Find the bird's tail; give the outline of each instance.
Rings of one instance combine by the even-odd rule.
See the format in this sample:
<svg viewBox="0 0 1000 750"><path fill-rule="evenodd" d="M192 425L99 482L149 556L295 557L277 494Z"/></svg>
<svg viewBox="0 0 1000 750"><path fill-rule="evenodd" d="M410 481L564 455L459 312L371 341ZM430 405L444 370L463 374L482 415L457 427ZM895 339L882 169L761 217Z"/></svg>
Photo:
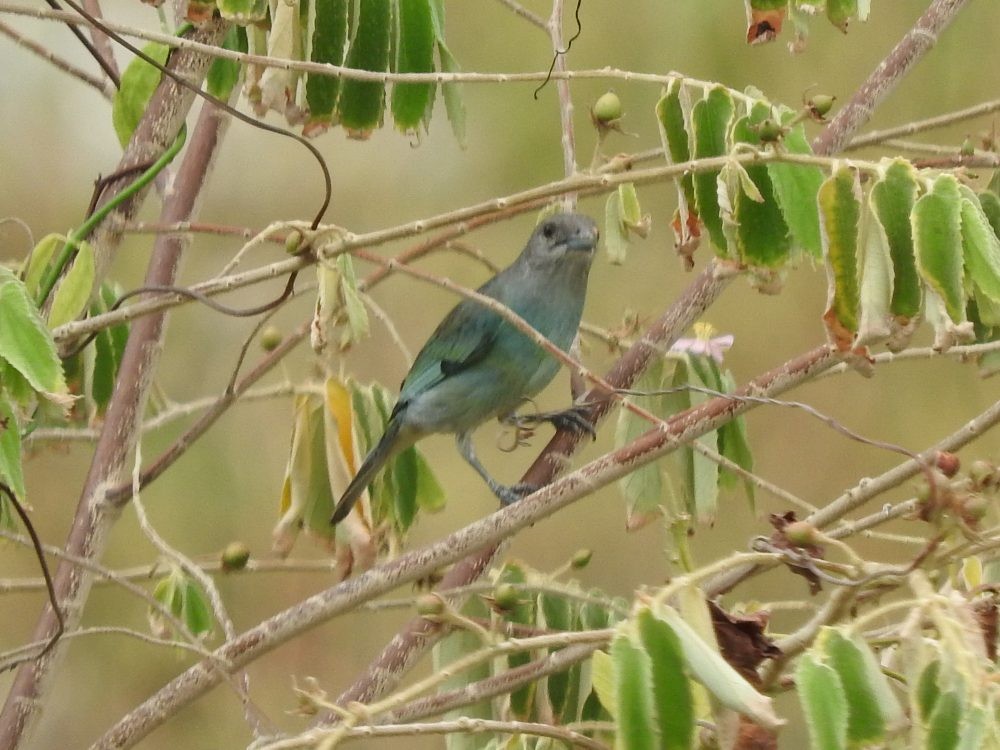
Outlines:
<svg viewBox="0 0 1000 750"><path fill-rule="evenodd" d="M374 449L365 458L358 471L337 503L331 518L331 524L336 525L346 517L364 490L372 481L377 473L386 463L389 459L405 446L400 444L400 419L391 419L384 433Z"/></svg>

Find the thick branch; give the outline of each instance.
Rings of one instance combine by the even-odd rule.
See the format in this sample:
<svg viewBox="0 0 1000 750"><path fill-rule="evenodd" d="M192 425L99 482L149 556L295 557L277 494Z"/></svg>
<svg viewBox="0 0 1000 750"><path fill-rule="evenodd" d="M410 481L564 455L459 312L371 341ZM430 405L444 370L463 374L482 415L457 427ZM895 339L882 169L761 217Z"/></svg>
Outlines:
<svg viewBox="0 0 1000 750"><path fill-rule="evenodd" d="M127 471L126 460L136 442L152 376L159 355L165 316L153 315L133 326L122 360L116 387L83 489L66 548L69 553L87 559L100 559L110 530L120 510L104 501L104 488L122 479ZM0 747L12 750L20 744L30 720L37 715L54 676L56 661L64 649L57 647L44 657L19 669L0 716ZM204 110L168 202L164 206L163 219L172 222L190 218L219 136L219 122L210 110ZM138 129L158 145L173 142L186 114L177 108L177 93L169 82L160 87ZM78 566L64 561L58 569L54 583L70 630L78 624L89 593L92 575ZM157 240L145 283L170 285L175 281L184 240L166 236ZM33 640L46 639L57 623L53 612L47 606L34 631ZM187 55L178 55L174 65L191 73L204 72L208 61L199 65ZM158 148L133 139L125 158L137 158ZM101 251L107 260L117 245L110 230L103 230ZM135 211L139 202L135 200L123 211ZM171 88L170 99L164 100L165 88ZM224 27L215 23L216 32L220 34Z"/></svg>

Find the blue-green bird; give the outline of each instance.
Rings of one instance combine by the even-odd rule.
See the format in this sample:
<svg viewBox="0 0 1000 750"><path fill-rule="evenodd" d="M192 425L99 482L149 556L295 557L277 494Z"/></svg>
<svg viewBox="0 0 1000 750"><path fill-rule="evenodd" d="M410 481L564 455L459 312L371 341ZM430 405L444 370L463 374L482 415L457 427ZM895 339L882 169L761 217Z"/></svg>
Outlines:
<svg viewBox="0 0 1000 750"><path fill-rule="evenodd" d="M404 381L384 434L365 460L337 504L330 523L340 523L386 461L431 433L456 433L458 449L505 505L518 499L527 488L503 486L491 477L475 456L470 433L489 418L510 416L525 399L534 396L552 380L559 368L558 361L507 320L473 300L465 299L450 311L420 351ZM550 217L538 225L518 259L479 288L479 292L506 305L564 352L571 346L580 323L598 231L593 221L584 215L564 213ZM545 420L587 428L572 411L539 416Z"/></svg>

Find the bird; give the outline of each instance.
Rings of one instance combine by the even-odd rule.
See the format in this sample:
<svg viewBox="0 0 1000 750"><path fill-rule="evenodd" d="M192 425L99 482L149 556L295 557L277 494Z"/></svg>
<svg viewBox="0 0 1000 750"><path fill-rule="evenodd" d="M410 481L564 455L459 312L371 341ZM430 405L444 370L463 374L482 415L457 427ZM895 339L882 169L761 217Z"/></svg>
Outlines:
<svg viewBox="0 0 1000 750"><path fill-rule="evenodd" d="M560 369L558 360L505 318L469 297L458 303L439 324L416 357L401 386L399 398L392 411L383 435L365 459L339 500L332 515L331 525L343 520L380 469L396 455L430 433L454 433L459 452L505 506L534 489L523 485L506 486L493 479L476 456L471 437L474 429L491 418L510 419L519 405L543 389ZM476 290L506 306L564 352L570 348L580 324L599 231L593 220L580 213L560 213L541 220L516 260ZM579 409L533 415L535 419L594 433Z"/></svg>

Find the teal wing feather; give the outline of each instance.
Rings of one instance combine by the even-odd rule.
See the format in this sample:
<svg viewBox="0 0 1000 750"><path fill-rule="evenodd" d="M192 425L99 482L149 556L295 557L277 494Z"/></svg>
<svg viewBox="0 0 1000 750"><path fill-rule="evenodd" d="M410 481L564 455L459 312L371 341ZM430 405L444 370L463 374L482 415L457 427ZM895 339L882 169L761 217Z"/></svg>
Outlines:
<svg viewBox="0 0 1000 750"><path fill-rule="evenodd" d="M502 322L501 317L473 301L466 298L446 316L417 356L401 387L400 397L394 412L405 406L408 401L446 379L467 369L486 357L494 347Z"/></svg>

